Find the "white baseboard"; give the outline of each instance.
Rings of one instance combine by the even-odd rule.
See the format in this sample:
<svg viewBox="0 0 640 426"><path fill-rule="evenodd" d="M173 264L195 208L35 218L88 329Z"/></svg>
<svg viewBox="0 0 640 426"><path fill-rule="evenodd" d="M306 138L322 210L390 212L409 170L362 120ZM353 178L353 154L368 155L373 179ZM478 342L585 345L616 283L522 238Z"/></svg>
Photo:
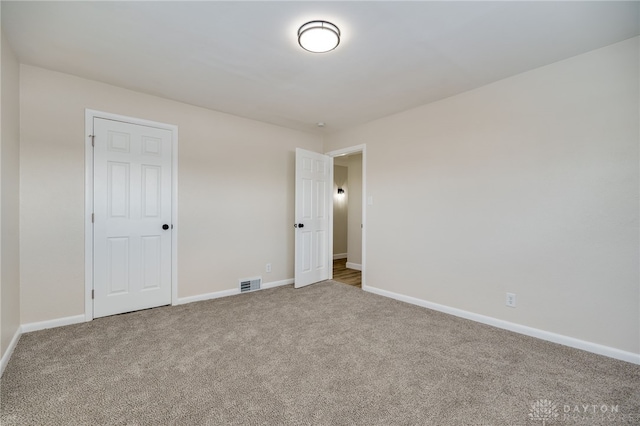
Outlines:
<svg viewBox="0 0 640 426"><path fill-rule="evenodd" d="M0 377L2 376L12 354L22 334L21 327L19 327L16 331L5 352L0 360Z"/></svg>
<svg viewBox="0 0 640 426"><path fill-rule="evenodd" d="M640 354L633 353L595 343L590 342L510 322L479 314L474 313L412 297L369 286L363 286L363 290L376 294L419 306L438 311L492 326L567 346L635 364L640 364Z"/></svg>
<svg viewBox="0 0 640 426"><path fill-rule="evenodd" d="M26 333L46 329L64 326L79 323L86 322L85 314L73 316L38 322L29 323L21 325L21 333Z"/></svg>
<svg viewBox="0 0 640 426"><path fill-rule="evenodd" d="M346 268L350 269L359 270L357 271L362 271L362 266L363 265L354 263L348 262L346 264Z"/></svg>
<svg viewBox="0 0 640 426"><path fill-rule="evenodd" d="M346 253L341 253L339 254L334 254L333 257L334 260L340 259L344 259L347 258L348 254Z"/></svg>
<svg viewBox="0 0 640 426"><path fill-rule="evenodd" d="M288 279L277 281L267 283L263 283L261 289L266 289L273 288L281 286L293 284L295 279L291 278L289 279Z"/></svg>
<svg viewBox="0 0 640 426"><path fill-rule="evenodd" d="M214 299L236 295L241 293L238 287L235 289L231 289L199 295L179 298L175 305L179 305L189 303ZM284 280L271 282L267 283L263 283L260 290L286 285L293 284L294 282L294 278Z"/></svg>
<svg viewBox="0 0 640 426"><path fill-rule="evenodd" d="M184 297L182 298L178 298L176 305L178 305L202 301L214 299L231 296L233 295L240 294L240 291L237 287L236 289L232 289L209 293L193 296Z"/></svg>

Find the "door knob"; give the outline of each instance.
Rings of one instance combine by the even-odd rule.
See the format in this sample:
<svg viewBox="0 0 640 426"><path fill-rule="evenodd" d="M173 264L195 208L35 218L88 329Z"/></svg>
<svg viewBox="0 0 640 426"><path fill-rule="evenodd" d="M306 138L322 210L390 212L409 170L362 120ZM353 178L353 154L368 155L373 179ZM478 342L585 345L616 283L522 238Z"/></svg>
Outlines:
<svg viewBox="0 0 640 426"><path fill-rule="evenodd" d="M294 224L294 227L299 228L303 228L304 226L305 225L301 223L299 224Z"/></svg>
<svg viewBox="0 0 640 426"><path fill-rule="evenodd" d="M163 224L162 227L163 230L167 230L169 229L169 225L167 224Z"/></svg>

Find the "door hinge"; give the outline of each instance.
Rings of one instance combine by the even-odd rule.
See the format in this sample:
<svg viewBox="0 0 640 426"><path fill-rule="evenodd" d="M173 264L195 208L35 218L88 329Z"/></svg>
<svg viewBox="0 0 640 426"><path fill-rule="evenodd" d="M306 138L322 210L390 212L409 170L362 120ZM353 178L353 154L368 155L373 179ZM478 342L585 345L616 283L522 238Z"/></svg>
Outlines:
<svg viewBox="0 0 640 426"><path fill-rule="evenodd" d="M91 215L91 222L94 223L95 219L95 215L93 212Z"/></svg>
<svg viewBox="0 0 640 426"><path fill-rule="evenodd" d="M91 136L91 141L92 147L95 147L95 135L89 135L90 138Z"/></svg>
<svg viewBox="0 0 640 426"><path fill-rule="evenodd" d="M92 290L91 294L91 298L94 299L94 294L95 290Z"/></svg>

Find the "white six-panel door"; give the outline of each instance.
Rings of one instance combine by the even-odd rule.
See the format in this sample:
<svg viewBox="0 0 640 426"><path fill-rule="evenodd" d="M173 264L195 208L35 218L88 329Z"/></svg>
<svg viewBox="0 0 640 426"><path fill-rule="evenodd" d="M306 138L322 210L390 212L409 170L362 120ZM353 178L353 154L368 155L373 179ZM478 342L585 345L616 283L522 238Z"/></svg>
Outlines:
<svg viewBox="0 0 640 426"><path fill-rule="evenodd" d="M325 155L297 148L296 153L295 208L295 277L294 286L297 288L328 279L332 266L329 254L330 216L329 218L331 192L333 188L332 180L333 158Z"/></svg>
<svg viewBox="0 0 640 426"><path fill-rule="evenodd" d="M171 240L172 236L171 213L172 133L168 130L94 117L94 277L94 318L164 305L171 304Z"/></svg>

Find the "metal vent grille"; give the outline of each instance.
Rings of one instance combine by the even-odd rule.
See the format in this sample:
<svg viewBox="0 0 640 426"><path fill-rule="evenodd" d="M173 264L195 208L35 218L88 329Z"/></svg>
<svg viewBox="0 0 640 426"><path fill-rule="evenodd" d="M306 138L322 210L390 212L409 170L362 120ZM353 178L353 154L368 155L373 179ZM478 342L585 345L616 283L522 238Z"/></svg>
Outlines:
<svg viewBox="0 0 640 426"><path fill-rule="evenodd" d="M261 288L261 281L262 281L261 277L256 277L258 278L254 278L244 279L240 280L240 291L243 292L258 290Z"/></svg>

